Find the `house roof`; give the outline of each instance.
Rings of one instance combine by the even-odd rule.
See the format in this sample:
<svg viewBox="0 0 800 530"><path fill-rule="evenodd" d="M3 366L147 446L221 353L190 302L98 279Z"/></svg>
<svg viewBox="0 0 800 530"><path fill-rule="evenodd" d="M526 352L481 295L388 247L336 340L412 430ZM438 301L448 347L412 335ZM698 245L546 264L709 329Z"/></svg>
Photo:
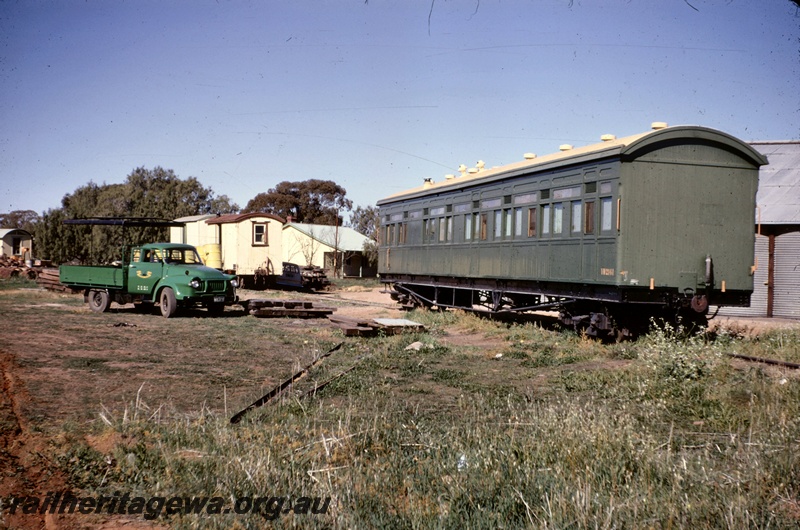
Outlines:
<svg viewBox="0 0 800 530"><path fill-rule="evenodd" d="M261 212L249 212L251 213L231 214L217 215L206 220L206 224L217 224L238 223L245 220L257 217L264 217L275 220L281 223L287 222L281 217L271 213Z"/></svg>
<svg viewBox="0 0 800 530"><path fill-rule="evenodd" d="M199 221L214 217L214 214L202 214L200 215L196 215L179 218L173 221L186 223Z"/></svg>
<svg viewBox="0 0 800 530"><path fill-rule="evenodd" d="M760 211L760 223L765 224L800 224L800 141L777 141L773 142L751 142L753 147L768 158L769 164L760 168L759 175L759 183L756 203Z"/></svg>
<svg viewBox="0 0 800 530"><path fill-rule="evenodd" d="M283 228L284 230L290 227L295 229L308 236L330 247L343 251L355 252L363 250L364 242L370 239L353 229L348 227L339 226L337 231L337 227L328 225L311 224L301 223L287 223ZM337 235L339 244L336 245Z"/></svg>
<svg viewBox="0 0 800 530"><path fill-rule="evenodd" d="M16 232L18 232L22 235L26 235L30 237L31 235L28 231L20 229L14 228L0 228L0 238L2 238L9 234Z"/></svg>

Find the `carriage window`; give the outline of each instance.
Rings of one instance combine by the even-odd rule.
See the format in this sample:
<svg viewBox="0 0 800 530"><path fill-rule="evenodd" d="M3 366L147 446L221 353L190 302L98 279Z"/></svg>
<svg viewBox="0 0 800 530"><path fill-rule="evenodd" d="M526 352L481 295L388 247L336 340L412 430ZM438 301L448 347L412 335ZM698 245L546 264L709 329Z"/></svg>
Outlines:
<svg viewBox="0 0 800 530"><path fill-rule="evenodd" d="M522 221L522 215L523 211L522 208L516 208L514 211L514 237L521 237L522 235L523 224Z"/></svg>
<svg viewBox="0 0 800 530"><path fill-rule="evenodd" d="M533 193L528 193L515 196L513 200L514 204L524 204L538 201L537 200L537 196L538 196L537 192L531 192Z"/></svg>
<svg viewBox="0 0 800 530"><path fill-rule="evenodd" d="M594 234L594 201L587 201L585 204L585 212L584 234Z"/></svg>
<svg viewBox="0 0 800 530"><path fill-rule="evenodd" d="M504 218L505 216L504 225L504 238L510 238L512 234L513 225L512 210L506 208Z"/></svg>
<svg viewBox="0 0 800 530"><path fill-rule="evenodd" d="M472 233L473 229L472 222L472 215L470 214L465 215L464 238L468 241L472 239Z"/></svg>
<svg viewBox="0 0 800 530"><path fill-rule="evenodd" d="M605 197L600 200L601 204L600 206L601 228L602 231L611 231L612 229L613 212L612 209L612 197Z"/></svg>
<svg viewBox="0 0 800 530"><path fill-rule="evenodd" d="M494 238L499 240L502 236L502 210L494 210Z"/></svg>
<svg viewBox="0 0 800 530"><path fill-rule="evenodd" d="M528 237L536 237L536 230L537 212L535 207L528 210Z"/></svg>
<svg viewBox="0 0 800 530"><path fill-rule="evenodd" d="M545 205L542 209L542 235L546 235L550 234L550 217L551 205Z"/></svg>
<svg viewBox="0 0 800 530"><path fill-rule="evenodd" d="M480 216L480 240L486 240L488 236L488 214L483 212Z"/></svg>
<svg viewBox="0 0 800 530"><path fill-rule="evenodd" d="M572 201L571 206L571 233L579 233L582 228L582 206L581 201Z"/></svg>
<svg viewBox="0 0 800 530"><path fill-rule="evenodd" d="M563 203L553 203L553 234L558 234L562 233L563 229Z"/></svg>
<svg viewBox="0 0 800 530"><path fill-rule="evenodd" d="M439 236L439 241L441 242L452 241L452 217L443 217L438 220L439 224L438 230Z"/></svg>
<svg viewBox="0 0 800 530"><path fill-rule="evenodd" d="M398 244L405 244L406 236L406 224L401 222L398 226Z"/></svg>

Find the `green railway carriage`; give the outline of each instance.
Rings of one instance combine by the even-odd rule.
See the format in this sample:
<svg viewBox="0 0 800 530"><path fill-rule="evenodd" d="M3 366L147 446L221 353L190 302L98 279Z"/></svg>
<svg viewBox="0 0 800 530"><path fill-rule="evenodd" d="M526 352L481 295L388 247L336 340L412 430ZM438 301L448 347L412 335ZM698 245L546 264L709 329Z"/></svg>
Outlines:
<svg viewBox="0 0 800 530"><path fill-rule="evenodd" d="M679 315L696 323L704 323L708 305L748 305L753 286L755 197L758 183L758 169L768 161L747 144L723 132L696 126L654 127L652 131L624 138L604 137L601 143L573 149L565 145L560 152L492 169L479 168L380 200L381 236L379 270L382 281L393 285L395 299L406 304L506 311L557 308L564 323L582 327L590 333L625 333L638 326L646 326L649 317Z"/></svg>

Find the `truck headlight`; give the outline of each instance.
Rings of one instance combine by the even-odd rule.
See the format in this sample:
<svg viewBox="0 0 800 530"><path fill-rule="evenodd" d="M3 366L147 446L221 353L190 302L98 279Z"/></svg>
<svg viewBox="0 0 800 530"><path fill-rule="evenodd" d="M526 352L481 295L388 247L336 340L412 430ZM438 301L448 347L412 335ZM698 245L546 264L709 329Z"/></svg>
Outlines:
<svg viewBox="0 0 800 530"><path fill-rule="evenodd" d="M235 278L231 280L231 285L234 287L232 288L237 288L239 287L239 283L237 278Z"/></svg>
<svg viewBox="0 0 800 530"><path fill-rule="evenodd" d="M198 289L200 288L202 284L200 280L201 279L195 278L189 282L190 287L194 289Z"/></svg>

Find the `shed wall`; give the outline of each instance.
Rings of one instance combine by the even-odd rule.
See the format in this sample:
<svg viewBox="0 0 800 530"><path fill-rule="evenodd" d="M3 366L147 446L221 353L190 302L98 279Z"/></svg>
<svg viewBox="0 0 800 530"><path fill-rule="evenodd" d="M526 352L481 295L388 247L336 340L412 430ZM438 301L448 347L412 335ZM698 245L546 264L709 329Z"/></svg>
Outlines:
<svg viewBox="0 0 800 530"><path fill-rule="evenodd" d="M754 274L753 280L754 286L749 307L720 307L719 316L726 316L767 317L767 286L769 259L768 252L769 240L767 236L757 235L755 245L755 256L758 266ZM716 308L711 308L712 314Z"/></svg>
<svg viewBox="0 0 800 530"><path fill-rule="evenodd" d="M774 296L773 305L773 317L800 318L800 233L793 232L777 236L775 243Z"/></svg>

